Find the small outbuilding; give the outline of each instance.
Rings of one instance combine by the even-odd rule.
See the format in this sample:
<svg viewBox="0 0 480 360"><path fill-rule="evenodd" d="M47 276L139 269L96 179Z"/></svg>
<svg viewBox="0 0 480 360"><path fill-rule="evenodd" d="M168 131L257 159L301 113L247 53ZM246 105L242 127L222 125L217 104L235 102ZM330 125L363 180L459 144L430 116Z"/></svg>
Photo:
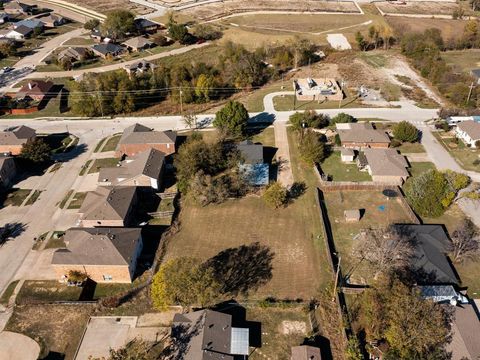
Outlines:
<svg viewBox="0 0 480 360"><path fill-rule="evenodd" d="M354 209L350 210L345 210L344 213L345 221L348 222L356 222L360 221L361 217L361 211L358 209Z"/></svg>
<svg viewBox="0 0 480 360"><path fill-rule="evenodd" d="M353 149L347 148L342 148L341 151L341 161L344 162L353 162L355 157L355 153Z"/></svg>

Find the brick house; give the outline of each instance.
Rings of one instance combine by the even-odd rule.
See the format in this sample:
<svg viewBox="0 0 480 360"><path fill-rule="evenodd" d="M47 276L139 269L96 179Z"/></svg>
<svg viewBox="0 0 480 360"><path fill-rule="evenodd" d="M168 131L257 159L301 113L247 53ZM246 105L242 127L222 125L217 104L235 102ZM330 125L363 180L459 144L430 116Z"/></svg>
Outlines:
<svg viewBox="0 0 480 360"><path fill-rule="evenodd" d="M120 139L116 149L116 156L120 157L124 155L133 156L148 149L153 148L162 152L166 155L169 155L176 152L176 133L172 131L155 131L147 127L137 123L125 129Z"/></svg>
<svg viewBox="0 0 480 360"><path fill-rule="evenodd" d="M4 189L8 189L11 185L16 175L16 170L15 161L13 157L0 157L0 190Z"/></svg>
<svg viewBox="0 0 480 360"><path fill-rule="evenodd" d="M88 192L82 205L78 212L81 214L80 223L82 227L123 227L128 226L132 219L133 208L137 201L137 191L136 187L130 186L122 186L114 187L110 186L108 187L99 187L94 191Z"/></svg>
<svg viewBox="0 0 480 360"><path fill-rule="evenodd" d="M365 168L372 177L373 182L387 183L391 184L402 185L405 180L409 177L409 173L407 169L409 165L406 159L403 155L399 154L397 150L388 148L389 149L364 149L363 152L366 162Z"/></svg>
<svg viewBox="0 0 480 360"><path fill-rule="evenodd" d="M159 189L164 168L165 156L161 151L151 148L121 162L119 166L115 167L101 168L98 177L98 186L127 186L150 187L156 190Z"/></svg>
<svg viewBox="0 0 480 360"><path fill-rule="evenodd" d="M337 123L336 126L337 132L339 136L343 147L355 149L372 148L388 148L391 142L389 137L386 132L376 129L369 123Z"/></svg>
<svg viewBox="0 0 480 360"><path fill-rule="evenodd" d="M54 85L53 82L49 81L36 80L34 81L29 81L27 84L23 85L21 89L17 92L16 98L25 98L27 97L38 102L42 102L46 98L47 98L51 90Z"/></svg>
<svg viewBox="0 0 480 360"><path fill-rule="evenodd" d="M137 260L143 248L143 243L141 233L141 229L135 228L72 228L67 230L63 238L67 248L58 250L53 254L52 263L53 267L58 278L62 280L66 280L70 271L78 271L85 274L91 279L98 283L112 282L117 283L130 283L133 281L137 264Z"/></svg>
<svg viewBox="0 0 480 360"><path fill-rule="evenodd" d="M20 126L7 131L0 132L0 153L14 155L19 155L21 152L23 145L24 145L32 141L36 138L36 134L35 130L30 128L26 126Z"/></svg>

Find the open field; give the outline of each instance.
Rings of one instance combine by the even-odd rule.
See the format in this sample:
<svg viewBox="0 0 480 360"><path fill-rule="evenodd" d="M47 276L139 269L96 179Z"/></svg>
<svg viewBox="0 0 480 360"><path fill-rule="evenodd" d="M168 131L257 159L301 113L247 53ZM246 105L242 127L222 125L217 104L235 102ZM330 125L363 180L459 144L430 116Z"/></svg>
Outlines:
<svg viewBox="0 0 480 360"><path fill-rule="evenodd" d="M399 150L402 154L415 153L424 153L426 152L424 147L421 143L415 142L417 143L411 143L405 142L400 145L400 146L395 149Z"/></svg>
<svg viewBox="0 0 480 360"><path fill-rule="evenodd" d="M376 2L375 5L381 10L385 13L400 14L410 14L433 15L452 15L453 11L459 7L455 2L437 2L427 1L423 2L419 1L415 1L404 3L396 2L398 3L386 2Z"/></svg>
<svg viewBox="0 0 480 360"><path fill-rule="evenodd" d="M31 337L39 343L41 347L41 351L40 358L59 358L72 359L76 350L89 317L93 310L93 306L89 305L78 306L73 309L70 305L25 305L23 306L16 306L13 314L6 326L6 330L21 333Z"/></svg>
<svg viewBox="0 0 480 360"><path fill-rule="evenodd" d="M440 132L433 132L433 134L437 140L455 159L460 166L465 169L475 171L480 171L480 149L474 149L466 147L464 143L460 140L456 144L453 135L447 134Z"/></svg>
<svg viewBox="0 0 480 360"><path fill-rule="evenodd" d="M329 175L332 181L372 181L371 176L365 171L360 171L356 163L345 163L341 161L340 152L336 151L331 154L321 165L321 167L324 173Z"/></svg>
<svg viewBox="0 0 480 360"><path fill-rule="evenodd" d="M135 3L128 0L69 0L69 2L106 14L110 11L119 9L124 10L129 10L139 15L144 15L152 12L152 9Z"/></svg>
<svg viewBox="0 0 480 360"><path fill-rule="evenodd" d="M444 39L454 38L458 38L462 36L464 27L467 21L463 20L435 19L427 18L418 19L418 18L392 16L390 17L386 16L386 21L398 34L407 31L418 32L422 32L427 29L432 28L438 28L441 32Z"/></svg>
<svg viewBox="0 0 480 360"><path fill-rule="evenodd" d="M454 66L457 70L462 72L469 73L473 69L480 67L480 50L476 49L470 49L468 50L459 50L443 52L442 57L448 64Z"/></svg>
<svg viewBox="0 0 480 360"><path fill-rule="evenodd" d="M372 277L372 273L366 263L356 258L352 252L357 237L362 230L370 228L378 228L387 227L389 224L398 223L410 222L407 215L399 203L397 199L389 200L379 190L373 191L344 191L324 192L325 201L328 215L332 228L335 246L342 258L344 275L348 278L351 283L360 284L368 284ZM346 223L344 216L344 210L361 209L364 213L360 221L353 223ZM379 207L384 206L384 211Z"/></svg>
<svg viewBox="0 0 480 360"><path fill-rule="evenodd" d="M280 111L305 110L325 109L340 108L349 108L372 107L365 105L354 97L348 96L340 102L338 101L327 101L323 102L311 101L296 101L294 106L294 95L287 95L285 96L277 96L273 98L275 110Z"/></svg>

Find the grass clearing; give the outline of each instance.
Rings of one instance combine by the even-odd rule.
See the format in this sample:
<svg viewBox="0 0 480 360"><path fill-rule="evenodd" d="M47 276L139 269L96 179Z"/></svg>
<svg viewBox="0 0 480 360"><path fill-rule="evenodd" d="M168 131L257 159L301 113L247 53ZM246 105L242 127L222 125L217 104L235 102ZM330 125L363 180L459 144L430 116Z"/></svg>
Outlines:
<svg viewBox="0 0 480 360"><path fill-rule="evenodd" d="M19 280L15 280L9 284L3 293L0 298L0 304L5 305L7 305L10 298L12 296L15 289L19 282Z"/></svg>
<svg viewBox="0 0 480 360"><path fill-rule="evenodd" d="M21 333L30 337L39 343L41 348L41 353L39 358L47 358L49 354L64 354L66 359L73 359L75 353L88 320L93 311L93 306L89 305L77 306L73 307L69 305L42 305L36 304L34 305L15 306L14 312L6 326L5 330Z"/></svg>
<svg viewBox="0 0 480 360"><path fill-rule="evenodd" d="M95 159L93 163L93 164L88 172L88 174L97 173L101 168L108 167L114 167L118 164L119 160L118 158L102 158L100 159Z"/></svg>
<svg viewBox="0 0 480 360"><path fill-rule="evenodd" d="M409 17L387 16L385 18L388 24L394 29L396 33L401 33L407 30L413 32L423 32L427 29L432 28L436 28L440 30L444 39L454 38L457 39L462 36L466 21L464 20L437 19L425 18L420 19ZM445 55L442 52L442 57Z"/></svg>
<svg viewBox="0 0 480 360"><path fill-rule="evenodd" d="M453 66L459 70L463 72L468 73L473 69L480 67L480 49L469 49L467 50L458 50L442 52L441 56L448 64Z"/></svg>
<svg viewBox="0 0 480 360"><path fill-rule="evenodd" d="M67 209L80 209L87 194L87 192L76 192L71 201Z"/></svg>
<svg viewBox="0 0 480 360"><path fill-rule="evenodd" d="M335 245L337 252L341 254L344 274L353 284L368 284L372 277L372 272L367 264L356 258L352 252L357 237L362 230L370 228L382 228L394 223L409 223L410 221L407 215L400 204L398 199L388 200L379 189L370 191L344 191L324 192L325 201L329 218L332 228ZM359 209L364 212L363 216L359 222L351 223L346 222L344 216L344 210Z"/></svg>
<svg viewBox="0 0 480 360"><path fill-rule="evenodd" d="M20 206L25 200L28 196L32 190L30 189L26 189L12 188L8 193L6 198L3 204L5 206Z"/></svg>
<svg viewBox="0 0 480 360"><path fill-rule="evenodd" d="M341 156L339 151L335 151L326 159L322 162L321 167L324 173L330 176L333 181L353 181L357 182L364 181L372 181L371 176L365 171L360 171L356 163L345 163L341 161Z"/></svg>
<svg viewBox="0 0 480 360"><path fill-rule="evenodd" d="M439 143L453 156L456 161L463 169L467 170L476 171L480 171L480 149L470 148L465 145L461 140L455 141L455 137L451 135L437 131L432 133Z"/></svg>

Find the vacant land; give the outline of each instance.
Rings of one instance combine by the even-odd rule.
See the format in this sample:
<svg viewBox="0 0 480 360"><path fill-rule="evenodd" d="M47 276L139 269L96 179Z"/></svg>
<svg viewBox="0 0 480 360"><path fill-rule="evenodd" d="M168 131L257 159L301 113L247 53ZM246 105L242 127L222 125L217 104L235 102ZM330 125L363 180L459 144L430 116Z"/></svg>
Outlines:
<svg viewBox="0 0 480 360"><path fill-rule="evenodd" d="M437 132L433 132L433 134L438 141L455 159L460 166L465 169L475 171L480 171L480 149L473 149L468 147L459 139L457 143L453 134L447 133Z"/></svg>
<svg viewBox="0 0 480 360"><path fill-rule="evenodd" d="M335 191L333 192L325 192L324 194L328 215L332 228L335 245L336 249L342 257L343 269L345 276L350 279L350 283L356 283L367 284L371 278L372 274L367 264L356 257L352 252L356 241L357 241L362 230L370 228L382 228L394 223L410 222L404 210L396 199L389 200L383 195L381 191ZM359 209L364 213L361 220L355 223L346 223L344 215L344 210Z"/></svg>
<svg viewBox="0 0 480 360"><path fill-rule="evenodd" d="M284 96L277 96L273 98L275 110L280 111L305 110L325 109L338 108L349 108L372 107L365 105L355 97L351 96L348 96L340 102L338 101L326 101L322 102L314 101L293 101L295 100L293 95L288 95Z"/></svg>
<svg viewBox="0 0 480 360"><path fill-rule="evenodd" d="M40 344L41 348L40 358L59 358L72 359L76 350L89 317L93 310L93 306L89 305L85 305L74 307L66 305L22 305L15 307L15 310L7 325L5 330L22 333L34 339Z"/></svg>
<svg viewBox="0 0 480 360"><path fill-rule="evenodd" d="M427 1L423 2L417 1L404 3L406 2L399 3L385 2L376 2L376 6L385 13L402 14L441 15L440 14L448 15L452 15L453 11L458 8L457 4L453 2L435 2Z"/></svg>
<svg viewBox="0 0 480 360"><path fill-rule="evenodd" d="M457 70L462 72L469 73L473 69L477 69L480 65L480 50L476 49L470 49L466 50L449 51L442 53L442 59L443 57L448 64L454 66Z"/></svg>
<svg viewBox="0 0 480 360"><path fill-rule="evenodd" d="M127 0L69 0L69 2L88 8L92 9L101 13L105 14L113 10L121 9L122 10L129 10L139 15L144 15L152 12L152 9Z"/></svg>
<svg viewBox="0 0 480 360"><path fill-rule="evenodd" d="M345 163L341 161L340 152L335 151L331 154L321 165L323 172L330 177L332 181L372 181L371 176L365 171L360 171L356 163Z"/></svg>
<svg viewBox="0 0 480 360"><path fill-rule="evenodd" d="M427 18L417 19L419 18L401 17L388 17L387 15L386 20L391 27L399 34L406 31L418 32L422 32L430 28L436 28L440 30L444 39L455 38L461 37L463 33L463 29L467 21L461 20L435 19Z"/></svg>

